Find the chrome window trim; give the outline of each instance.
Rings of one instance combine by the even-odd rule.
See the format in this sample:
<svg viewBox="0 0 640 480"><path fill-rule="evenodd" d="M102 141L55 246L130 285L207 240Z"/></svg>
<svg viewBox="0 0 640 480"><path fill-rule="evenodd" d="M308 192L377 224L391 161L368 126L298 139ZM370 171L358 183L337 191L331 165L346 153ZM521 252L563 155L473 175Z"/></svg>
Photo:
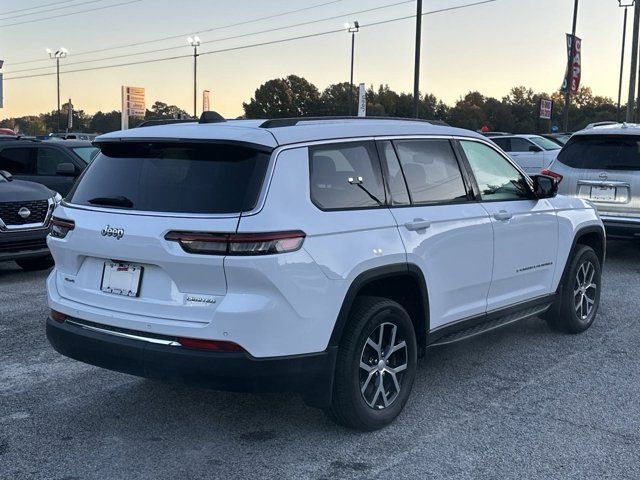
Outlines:
<svg viewBox="0 0 640 480"><path fill-rule="evenodd" d="M21 231L26 231L41 230L48 229L49 223L56 203L53 197L47 200L48 206L47 213L43 222L19 225L6 225L0 217L0 231L12 232Z"/></svg>

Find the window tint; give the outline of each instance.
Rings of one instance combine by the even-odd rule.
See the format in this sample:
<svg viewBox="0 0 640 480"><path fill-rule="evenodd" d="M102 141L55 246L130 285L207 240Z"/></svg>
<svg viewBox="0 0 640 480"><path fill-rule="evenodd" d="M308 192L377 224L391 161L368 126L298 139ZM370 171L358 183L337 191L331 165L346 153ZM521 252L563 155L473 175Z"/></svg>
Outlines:
<svg viewBox="0 0 640 480"><path fill-rule="evenodd" d="M519 137L515 137L510 139L510 143L511 143L509 151L514 152L530 152L530 147L534 145L527 140Z"/></svg>
<svg viewBox="0 0 640 480"><path fill-rule="evenodd" d="M609 170L640 170L640 136L625 135L623 136L597 135L589 136L575 136L571 138L559 154L557 160L565 165L575 168Z"/></svg>
<svg viewBox="0 0 640 480"><path fill-rule="evenodd" d="M319 208L328 209L362 208L378 206L385 203L385 196L380 165L373 141L364 143L347 143L314 147L309 148L310 157L311 195L312 200Z"/></svg>
<svg viewBox="0 0 640 480"><path fill-rule="evenodd" d="M85 147L77 147L71 149L87 164L97 155L99 151L97 147L89 146Z"/></svg>
<svg viewBox="0 0 640 480"><path fill-rule="evenodd" d="M34 149L22 148L8 148L0 151L0 170L4 170L14 175L33 174L33 155Z"/></svg>
<svg viewBox="0 0 640 480"><path fill-rule="evenodd" d="M545 150L558 150L562 147L555 142L549 139L542 137L532 137L530 141L536 144L536 145Z"/></svg>
<svg viewBox="0 0 640 480"><path fill-rule="evenodd" d="M406 177L412 202L418 204L467 200L466 191L460 170L449 140L403 140L394 142L403 169Z"/></svg>
<svg viewBox="0 0 640 480"><path fill-rule="evenodd" d="M461 145L468 160L477 182L482 200L488 201L509 200L517 200L530 198L530 192L525 177L513 166L495 150L481 143L468 141L460 141Z"/></svg>
<svg viewBox="0 0 640 480"><path fill-rule="evenodd" d="M68 197L72 203L104 207L125 208L142 211L212 214L235 213L250 210L256 205L268 163L269 154L250 148L230 144L188 143L127 143L102 144L101 151L89 166Z"/></svg>
<svg viewBox="0 0 640 480"><path fill-rule="evenodd" d="M410 202L406 182L393 146L390 141L385 141L380 143L380 149L383 162L385 166L386 179L388 188L391 195L391 205L408 205Z"/></svg>
<svg viewBox="0 0 640 480"><path fill-rule="evenodd" d="M37 148L36 175L51 176L57 175L56 174L58 164L67 163L73 163L62 151L52 148Z"/></svg>
<svg viewBox="0 0 640 480"><path fill-rule="evenodd" d="M502 150L506 151L510 151L510 139L506 138L491 138L491 140L499 146Z"/></svg>

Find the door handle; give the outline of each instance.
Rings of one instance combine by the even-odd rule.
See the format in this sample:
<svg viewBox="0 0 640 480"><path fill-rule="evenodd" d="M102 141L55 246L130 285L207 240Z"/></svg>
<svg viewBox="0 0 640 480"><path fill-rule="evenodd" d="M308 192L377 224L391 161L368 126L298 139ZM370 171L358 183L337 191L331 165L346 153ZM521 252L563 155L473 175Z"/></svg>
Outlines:
<svg viewBox="0 0 640 480"><path fill-rule="evenodd" d="M417 231L426 229L430 227L431 226L431 222L420 218L415 218L412 222L408 222L404 225L407 230L413 231Z"/></svg>
<svg viewBox="0 0 640 480"><path fill-rule="evenodd" d="M497 220L501 221L505 221L510 220L513 216L513 214L504 210L502 210L494 214L494 218Z"/></svg>

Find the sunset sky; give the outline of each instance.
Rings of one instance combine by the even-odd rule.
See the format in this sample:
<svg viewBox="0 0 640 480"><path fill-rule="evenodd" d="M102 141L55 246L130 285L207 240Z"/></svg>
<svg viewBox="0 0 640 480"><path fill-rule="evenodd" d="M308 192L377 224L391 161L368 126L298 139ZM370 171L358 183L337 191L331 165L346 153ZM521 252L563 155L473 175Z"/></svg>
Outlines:
<svg viewBox="0 0 640 480"><path fill-rule="evenodd" d="M66 71L171 57L189 56L192 52L185 38L194 33L202 39L201 53L342 29L345 22L358 20L362 27L356 38L355 83L386 84L399 92L413 90L414 19L375 25L370 24L415 13L414 1L365 13L355 12L398 3L402 0L179 0L0 0L0 59L4 59L4 108L0 110L0 119L55 110L56 101L55 62L49 59L44 48L68 48L69 56L61 61L61 96L87 112L120 110L120 85L146 87L147 107L157 99L192 111L193 59L189 58L71 73ZM450 104L469 90L478 90L487 95L503 97L513 85L526 85L537 91L552 92L560 87L566 63L564 35L570 30L573 0L497 0L491 3L424 16L421 88ZM242 114L242 101L248 101L261 82L295 73L313 82L319 89L349 79L350 37L346 30L304 39L199 56L199 90L211 90L211 107L229 118ZM583 40L583 84L591 87L596 94L617 98L623 11L615 0L581 0L577 33ZM473 3L479 0L424 0L424 12ZM175 38L123 48L119 47L168 37ZM168 50L131 56L122 56L159 49ZM55 73L31 78L10 78ZM258 34L253 33L277 28L282 29ZM280 15L297 9L307 10Z"/></svg>

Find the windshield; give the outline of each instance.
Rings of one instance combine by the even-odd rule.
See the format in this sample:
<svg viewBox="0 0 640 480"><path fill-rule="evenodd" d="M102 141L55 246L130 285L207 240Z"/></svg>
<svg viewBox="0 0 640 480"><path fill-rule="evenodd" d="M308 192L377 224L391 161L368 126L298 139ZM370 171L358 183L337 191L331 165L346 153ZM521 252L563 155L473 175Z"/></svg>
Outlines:
<svg viewBox="0 0 640 480"><path fill-rule="evenodd" d="M93 159L99 152L99 148L91 146L87 146L85 147L73 147L72 149L86 164L90 163Z"/></svg>
<svg viewBox="0 0 640 480"><path fill-rule="evenodd" d="M565 146L558 156L558 161L573 168L611 170L640 170L640 136L624 135L582 135L572 137Z"/></svg>
<svg viewBox="0 0 640 480"><path fill-rule="evenodd" d="M122 208L140 211L211 214L240 213L254 208L264 179L270 153L234 144L152 142L127 142L123 143L106 143L101 146L101 151L91 163L68 197L71 203L112 208Z"/></svg>
<svg viewBox="0 0 640 480"><path fill-rule="evenodd" d="M544 150L560 150L561 146L549 139L542 137L531 137L528 139Z"/></svg>

